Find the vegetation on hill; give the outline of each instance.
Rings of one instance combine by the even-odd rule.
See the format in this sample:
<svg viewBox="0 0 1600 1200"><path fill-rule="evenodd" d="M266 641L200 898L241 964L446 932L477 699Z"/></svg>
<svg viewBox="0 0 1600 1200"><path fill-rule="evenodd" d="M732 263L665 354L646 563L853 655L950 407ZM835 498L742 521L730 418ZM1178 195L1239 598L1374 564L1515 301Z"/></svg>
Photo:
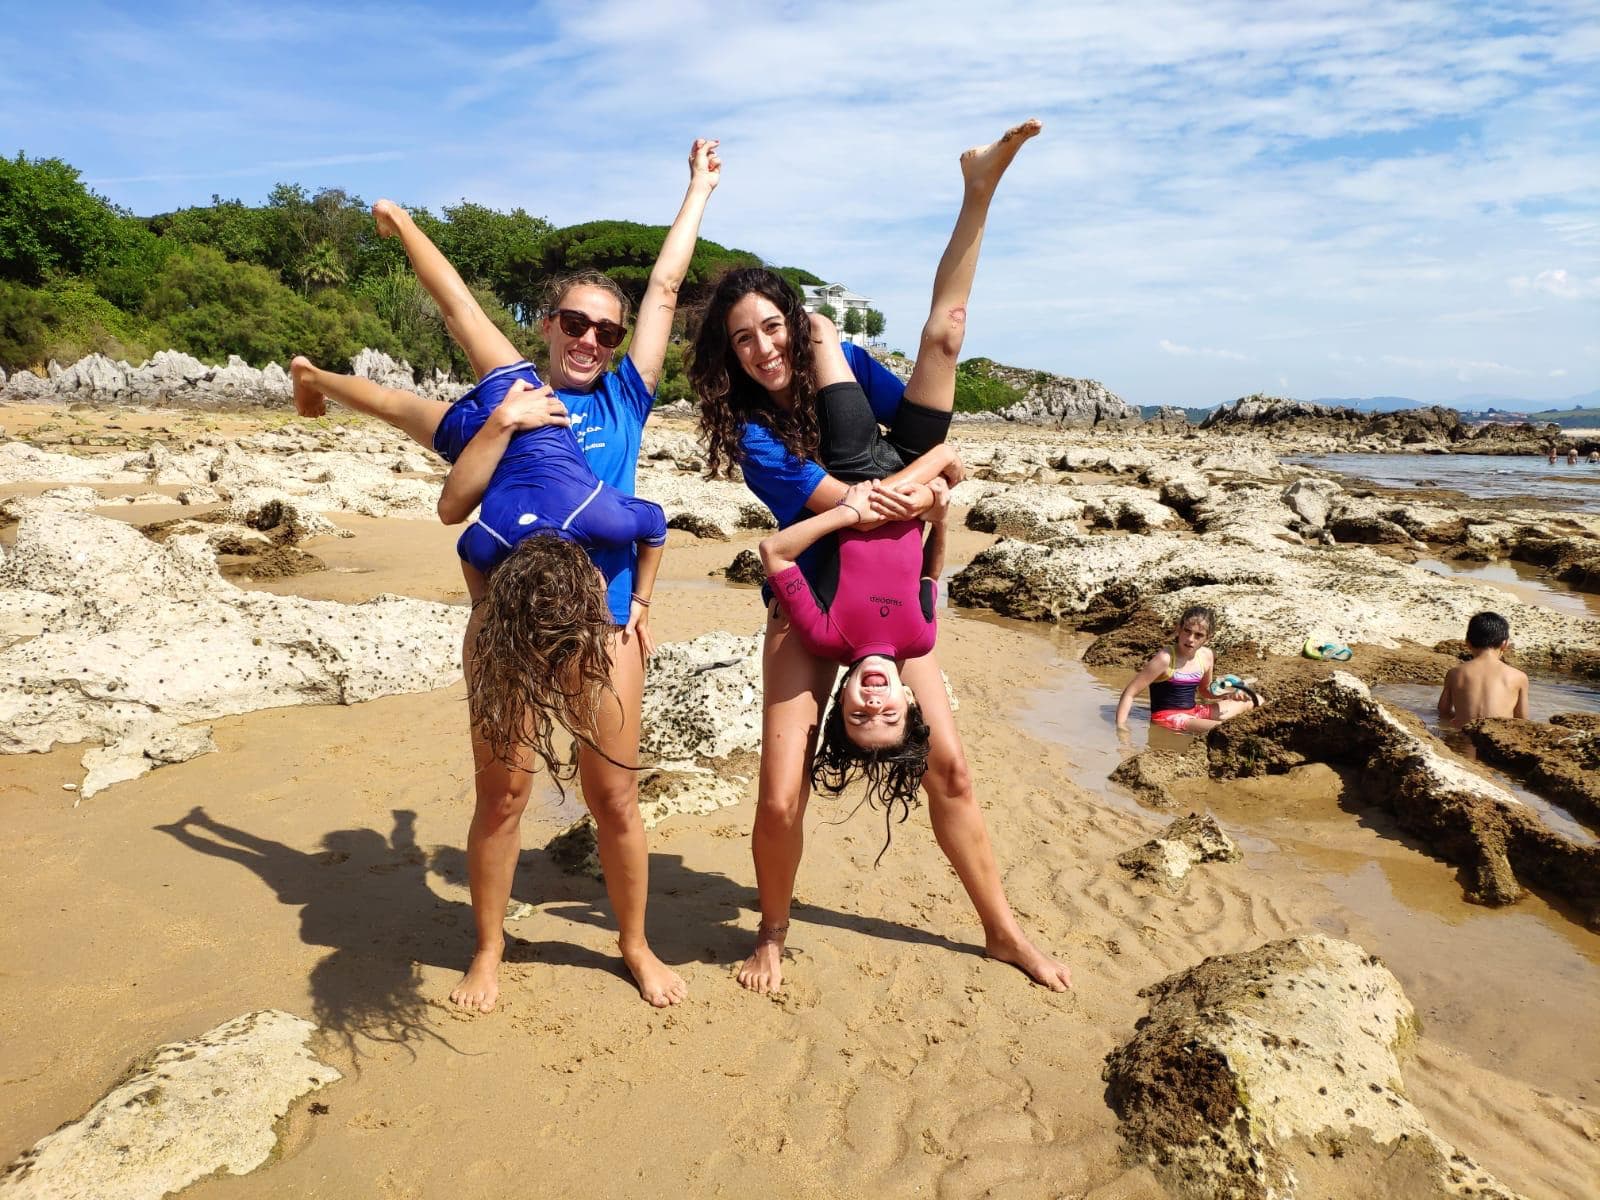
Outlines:
<svg viewBox="0 0 1600 1200"><path fill-rule="evenodd" d="M84 185L76 169L56 158L29 158L20 152L13 160L0 156L0 367L9 371L71 361L93 351L138 362L160 348L175 348L217 364L234 354L257 366L303 353L336 370L363 346L382 350L424 372L441 369L469 377L469 366L449 338L437 309L417 283L396 240L379 238L365 200L336 187L312 193L296 184L278 184L259 207L214 195L210 204L146 218L134 216ZM506 213L465 200L436 214L412 207L413 217L474 288L486 311L522 351L538 360L545 348L535 326L544 286L552 278L584 267L604 271L639 301L667 227L606 219L559 229L519 208ZM702 298L706 284L727 267L760 264L756 255L700 240L681 297L680 314ZM659 395L664 401L688 395L680 347L671 347ZM799 268L779 268L793 284L823 282Z"/></svg>

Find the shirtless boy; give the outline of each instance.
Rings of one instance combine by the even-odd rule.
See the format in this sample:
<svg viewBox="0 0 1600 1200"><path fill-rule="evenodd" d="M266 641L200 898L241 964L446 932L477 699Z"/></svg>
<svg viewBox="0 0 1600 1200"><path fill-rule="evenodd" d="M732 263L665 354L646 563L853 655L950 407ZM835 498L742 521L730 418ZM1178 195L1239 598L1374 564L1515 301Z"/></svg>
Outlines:
<svg viewBox="0 0 1600 1200"><path fill-rule="evenodd" d="M1487 717L1528 719L1528 676L1502 660L1511 640L1509 622L1494 612L1481 612L1470 618L1466 637L1473 654L1471 660L1451 669L1447 674L1438 704L1438 712L1442 721L1459 728L1476 719Z"/></svg>

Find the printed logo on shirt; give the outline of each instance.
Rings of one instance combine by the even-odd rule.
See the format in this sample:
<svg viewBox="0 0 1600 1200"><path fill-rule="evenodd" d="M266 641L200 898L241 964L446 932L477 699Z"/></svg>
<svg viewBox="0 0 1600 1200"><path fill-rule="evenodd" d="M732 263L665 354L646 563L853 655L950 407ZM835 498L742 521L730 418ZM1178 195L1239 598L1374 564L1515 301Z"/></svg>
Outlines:
<svg viewBox="0 0 1600 1200"><path fill-rule="evenodd" d="M806 585L804 579L791 579L785 586L785 594L791 596L799 593Z"/></svg>

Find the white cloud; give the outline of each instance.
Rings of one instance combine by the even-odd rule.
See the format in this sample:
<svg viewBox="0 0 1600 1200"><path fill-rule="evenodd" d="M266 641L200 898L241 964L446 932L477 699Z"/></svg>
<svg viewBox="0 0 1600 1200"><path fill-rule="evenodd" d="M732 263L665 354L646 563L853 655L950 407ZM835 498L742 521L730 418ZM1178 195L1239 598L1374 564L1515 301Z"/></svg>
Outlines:
<svg viewBox="0 0 1600 1200"><path fill-rule="evenodd" d="M1524 275L1514 277L1508 282L1514 294L1531 291L1546 293L1561 299L1572 300L1600 294L1600 277L1585 279L1573 278L1566 269L1555 268L1542 271L1530 278Z"/></svg>
<svg viewBox="0 0 1600 1200"><path fill-rule="evenodd" d="M1187 346L1175 343L1163 338L1158 343L1159 348L1166 354L1183 357L1196 356L1237 361L1247 361L1247 356L1237 352L1229 350Z"/></svg>

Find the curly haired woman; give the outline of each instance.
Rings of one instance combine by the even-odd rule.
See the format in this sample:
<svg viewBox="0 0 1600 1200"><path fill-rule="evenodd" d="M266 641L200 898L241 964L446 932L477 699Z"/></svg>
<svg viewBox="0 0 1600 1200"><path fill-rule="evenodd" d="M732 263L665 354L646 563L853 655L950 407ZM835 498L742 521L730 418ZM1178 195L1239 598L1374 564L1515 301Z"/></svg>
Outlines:
<svg viewBox="0 0 1600 1200"><path fill-rule="evenodd" d="M463 653L473 706L476 805L468 836L468 868L477 944L470 966L449 998L460 1007L488 1013L497 1003L505 937L503 925L520 847L520 820L530 797L535 757L553 764L550 720L569 728L578 742L576 769L586 804L594 818L607 891L618 922L620 953L646 1001L658 1008L677 1003L687 994L684 980L653 953L644 934L649 856L637 802L637 763L653 564L641 559L636 575L632 545L594 537L584 549L561 537L529 537L489 573L462 562L473 609ZM481 309L457 273L402 209L383 200L373 207L381 234L397 237L480 380L473 405L450 405L318 369L303 358L291 364L296 407L305 415L321 415L325 396L382 419L455 461L439 506L443 520L464 521L516 436L551 425L577 439L588 466L609 487L631 494L643 428L662 371L679 289L687 273L707 200L721 177L716 141L697 140L690 153L690 187L649 277L629 351L613 371L607 362L626 334L627 298L612 280L593 271L556 282L541 326L550 348L546 387L537 387L529 365ZM560 632L511 620L490 628L486 610L512 615L519 604L526 620L560 618L571 627ZM463 534L481 546L500 530L476 533Z"/></svg>
<svg viewBox="0 0 1600 1200"><path fill-rule="evenodd" d="M1034 120L1011 129L998 141L962 154L963 200L956 226L935 277L933 300L912 379L905 385L855 346L841 347L830 323L806 314L799 298L780 276L762 269L733 271L715 289L696 338L691 376L701 399L701 429L713 473L739 465L746 482L786 529L808 513L830 513L847 494L847 485L814 462L822 442L817 403L821 391L837 384L858 384L878 422L902 430L902 409L914 420L947 421L954 397L954 378L986 215L995 187L1019 148L1041 128ZM763 736L757 811L752 843L762 909L755 948L738 975L743 986L762 993L779 989L794 884L803 850L803 817L815 771L813 738L836 664L810 653L774 603L769 609L763 654ZM906 660L900 679L915 695L930 738L925 771L919 771L937 841L952 863L983 925L987 952L1055 991L1070 987L1069 969L1038 949L1023 933L1006 898L934 654ZM875 518L907 521L936 503L931 489L891 478L874 485L869 503ZM844 700L842 720L875 721L907 713L899 698L886 693ZM824 592L817 546L796 557L803 574ZM821 783L842 785L823 762ZM878 777L894 786L892 765Z"/></svg>

